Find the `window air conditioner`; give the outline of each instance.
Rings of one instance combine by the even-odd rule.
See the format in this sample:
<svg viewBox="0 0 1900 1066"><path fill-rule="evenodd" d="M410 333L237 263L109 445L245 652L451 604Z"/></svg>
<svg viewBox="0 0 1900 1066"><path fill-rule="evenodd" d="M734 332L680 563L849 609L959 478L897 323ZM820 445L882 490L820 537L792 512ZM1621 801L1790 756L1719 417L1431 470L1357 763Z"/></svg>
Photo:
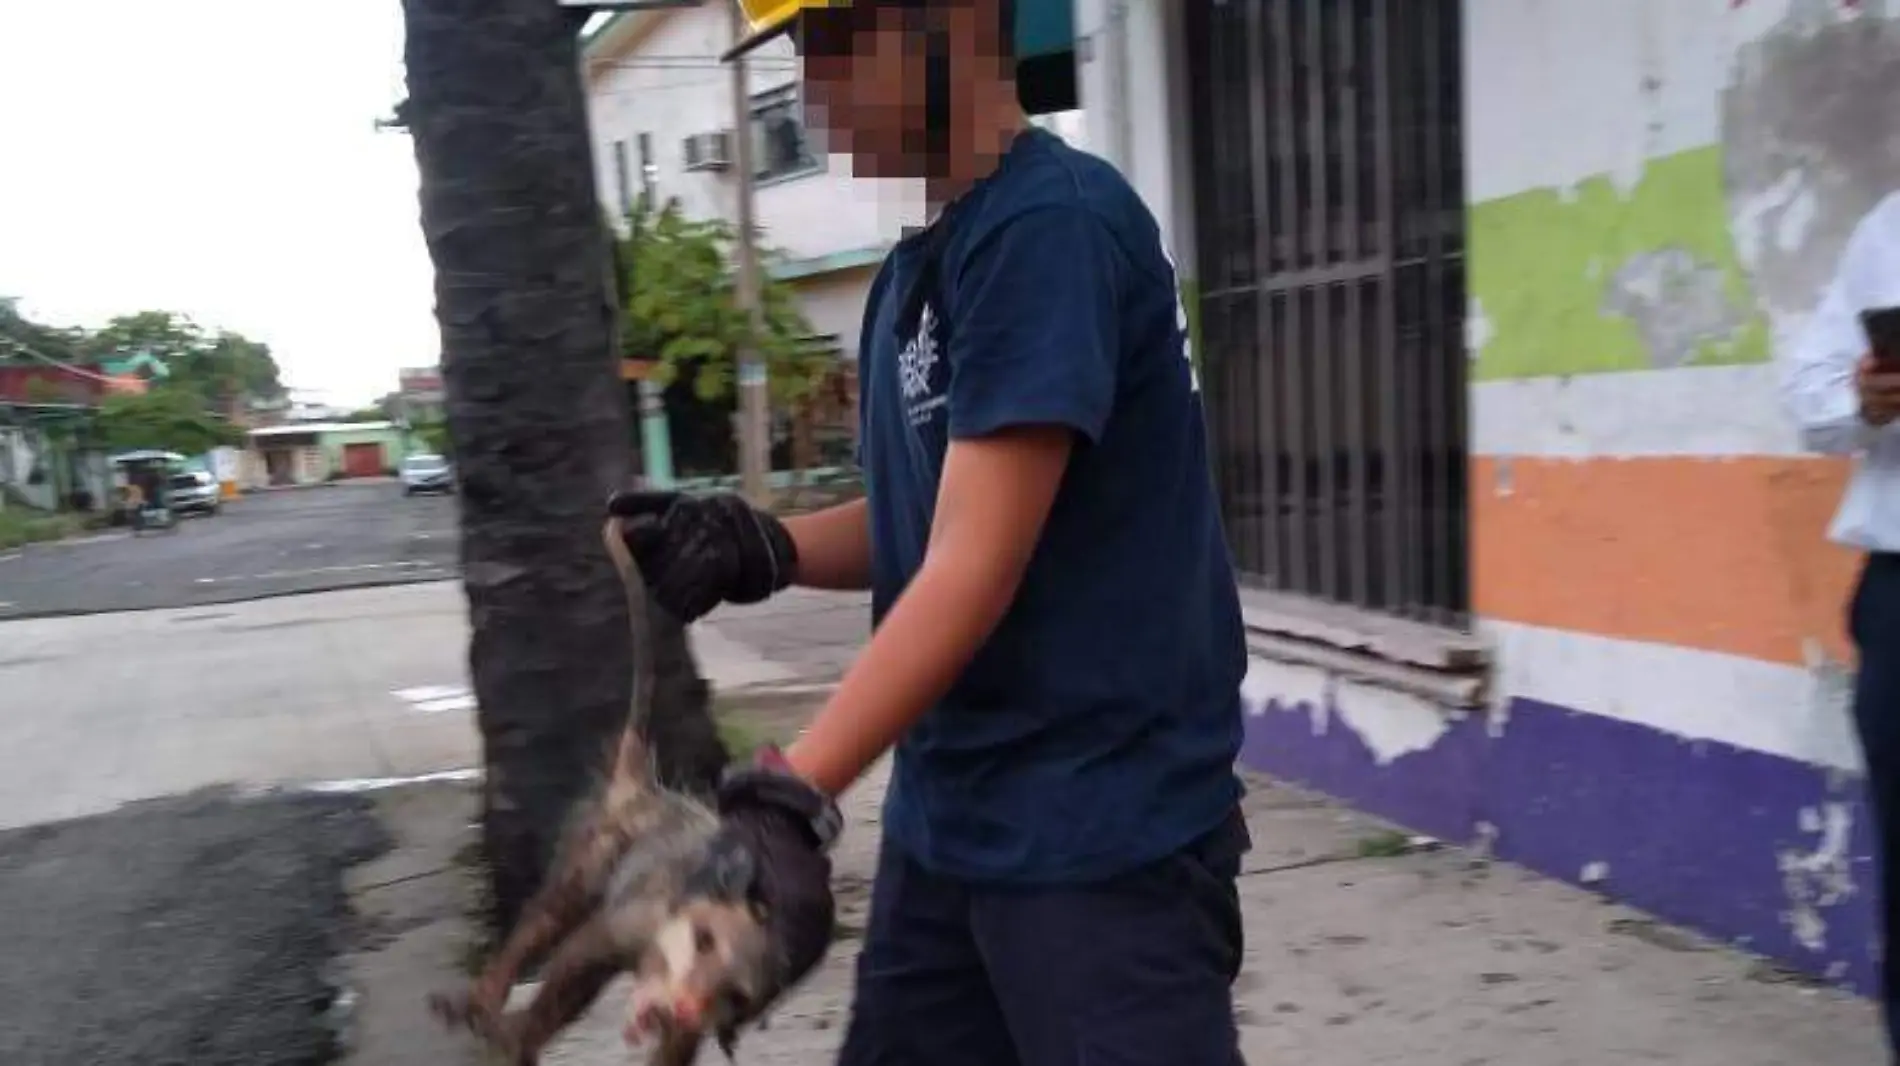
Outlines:
<svg viewBox="0 0 1900 1066"><path fill-rule="evenodd" d="M684 169L688 171L725 171L730 165L728 132L722 130L694 134L685 138L683 144Z"/></svg>

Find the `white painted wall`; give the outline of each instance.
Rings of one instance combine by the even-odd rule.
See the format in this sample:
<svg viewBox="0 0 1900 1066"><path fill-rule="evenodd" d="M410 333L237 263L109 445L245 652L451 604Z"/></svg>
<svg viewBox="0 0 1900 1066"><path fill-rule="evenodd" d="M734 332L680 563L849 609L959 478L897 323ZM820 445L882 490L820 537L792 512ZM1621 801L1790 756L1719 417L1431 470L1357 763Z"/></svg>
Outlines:
<svg viewBox="0 0 1900 1066"><path fill-rule="evenodd" d="M875 267L868 266L798 280L791 283L812 330L816 333L838 335L844 359L857 359L865 299L875 273Z"/></svg>
<svg viewBox="0 0 1900 1066"><path fill-rule="evenodd" d="M639 133L652 137L655 190L660 197L678 197L687 212L697 217L736 218L736 186L731 172L688 172L684 167L683 142L688 135L729 128L732 120L729 70L716 58L729 42L728 14L722 5L708 4L701 7L634 14L597 49L589 64L589 115L598 194L611 212L620 196L614 142L625 142L632 191L640 191ZM755 213L768 245L798 260L889 244L906 224L919 222L925 214L916 188L907 183L861 180L851 175L848 157L830 156L820 172L761 184L756 190ZM791 283L813 331L839 335L846 357L856 358L863 304L874 269L856 268ZM796 58L782 39L757 51L748 60L749 81L754 94L796 82ZM1080 109L1038 117L1035 122L1085 149L1097 140Z"/></svg>
<svg viewBox="0 0 1900 1066"><path fill-rule="evenodd" d="M689 135L731 128L733 115L728 68L717 57L730 41L727 9L721 3L630 15L630 24L643 27L629 48L616 54L598 53L589 66L590 123L599 195L611 207L617 194L614 141L625 140L636 194L639 187L638 133L652 136L658 196L679 198L686 211L698 217L736 217L736 185L732 173L685 171L682 142ZM853 178L845 157L830 157L820 172L759 185L754 206L766 243L794 258L809 258L878 245L897 233L903 219L894 212L900 193L887 185ZM797 81L796 60L787 41L779 40L753 53L748 59L750 88L754 94Z"/></svg>
<svg viewBox="0 0 1900 1066"><path fill-rule="evenodd" d="M29 482L34 471L41 468L42 451L39 436L22 429L6 428L0 430L0 485L4 485L20 499L35 507L49 509L55 506L57 499L50 472L37 484Z"/></svg>
<svg viewBox="0 0 1900 1066"><path fill-rule="evenodd" d="M1167 0L1075 0L1081 121L1085 134L1080 145L1111 162L1126 176L1156 216L1165 241L1184 276L1191 276L1194 257L1185 89L1188 72L1182 57L1180 6Z"/></svg>

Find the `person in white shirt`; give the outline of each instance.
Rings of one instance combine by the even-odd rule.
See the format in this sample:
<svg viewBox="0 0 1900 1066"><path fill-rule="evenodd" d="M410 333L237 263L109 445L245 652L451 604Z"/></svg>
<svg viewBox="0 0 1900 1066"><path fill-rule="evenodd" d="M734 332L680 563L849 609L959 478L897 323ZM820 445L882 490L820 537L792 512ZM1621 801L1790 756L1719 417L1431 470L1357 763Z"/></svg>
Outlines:
<svg viewBox="0 0 1900 1066"><path fill-rule="evenodd" d="M1852 477L1829 530L1829 539L1867 553L1848 611L1849 630L1859 652L1853 713L1866 767L1866 793L1877 831L1884 935L1890 944L1900 932L1900 422L1900 351L1890 352L1885 363L1873 353L1858 316L1863 310L1900 305L1900 191L1887 196L1855 228L1848 240L1836 274L1814 314L1787 352L1782 383L1783 401L1798 426L1804 446L1814 451L1857 456ZM1891 1050L1900 1061L1900 949L1884 951L1882 1001Z"/></svg>

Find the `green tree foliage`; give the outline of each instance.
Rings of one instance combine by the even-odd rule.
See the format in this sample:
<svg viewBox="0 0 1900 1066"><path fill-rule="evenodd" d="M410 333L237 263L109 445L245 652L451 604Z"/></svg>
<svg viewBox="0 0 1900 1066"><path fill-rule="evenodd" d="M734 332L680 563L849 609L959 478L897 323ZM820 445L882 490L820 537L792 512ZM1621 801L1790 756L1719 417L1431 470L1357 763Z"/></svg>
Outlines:
<svg viewBox="0 0 1900 1066"><path fill-rule="evenodd" d="M447 424L441 421L422 421L412 424L412 431L416 437L428 451L446 458L453 459L453 448Z"/></svg>
<svg viewBox="0 0 1900 1066"><path fill-rule="evenodd" d="M219 446L233 446L242 442L244 434L230 423L207 412L190 391L161 386L142 394L120 394L107 397L101 404L94 426L96 439L111 451L150 449L173 451L189 456L200 454Z"/></svg>
<svg viewBox="0 0 1900 1066"><path fill-rule="evenodd" d="M278 367L267 345L228 331L207 332L184 316L162 311L145 311L113 318L105 327L84 337L81 348L94 359L123 358L146 353L163 362L166 369L165 386L191 394L207 409L226 413L236 402L248 399L276 399L285 394Z"/></svg>
<svg viewBox="0 0 1900 1066"><path fill-rule="evenodd" d="M660 361L662 386L690 369L696 395L709 403L733 396L740 348L752 329L736 301L731 267L738 230L724 219L689 219L675 198L657 206L642 197L628 215L629 235L618 248L625 313L620 336L625 358ZM788 286L767 278L762 281L763 330L755 344L767 371L774 405L795 405L809 395L831 363L830 354L807 343L811 330L797 308Z"/></svg>
<svg viewBox="0 0 1900 1066"><path fill-rule="evenodd" d="M32 321L21 314L13 300L0 299L0 361L18 355L6 341L31 349L41 357L60 362L71 363L82 359L85 336L84 330L51 327Z"/></svg>

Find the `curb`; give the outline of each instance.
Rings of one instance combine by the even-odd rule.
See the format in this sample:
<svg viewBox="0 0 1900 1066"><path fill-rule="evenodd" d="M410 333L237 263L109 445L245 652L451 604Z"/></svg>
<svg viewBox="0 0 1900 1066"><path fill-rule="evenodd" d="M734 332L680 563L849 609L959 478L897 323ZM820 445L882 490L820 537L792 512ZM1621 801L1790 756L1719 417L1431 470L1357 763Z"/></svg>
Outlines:
<svg viewBox="0 0 1900 1066"><path fill-rule="evenodd" d="M714 688L713 703L719 710L745 710L771 706L794 700L820 702L835 690L838 683L837 679L761 683L724 689Z"/></svg>

